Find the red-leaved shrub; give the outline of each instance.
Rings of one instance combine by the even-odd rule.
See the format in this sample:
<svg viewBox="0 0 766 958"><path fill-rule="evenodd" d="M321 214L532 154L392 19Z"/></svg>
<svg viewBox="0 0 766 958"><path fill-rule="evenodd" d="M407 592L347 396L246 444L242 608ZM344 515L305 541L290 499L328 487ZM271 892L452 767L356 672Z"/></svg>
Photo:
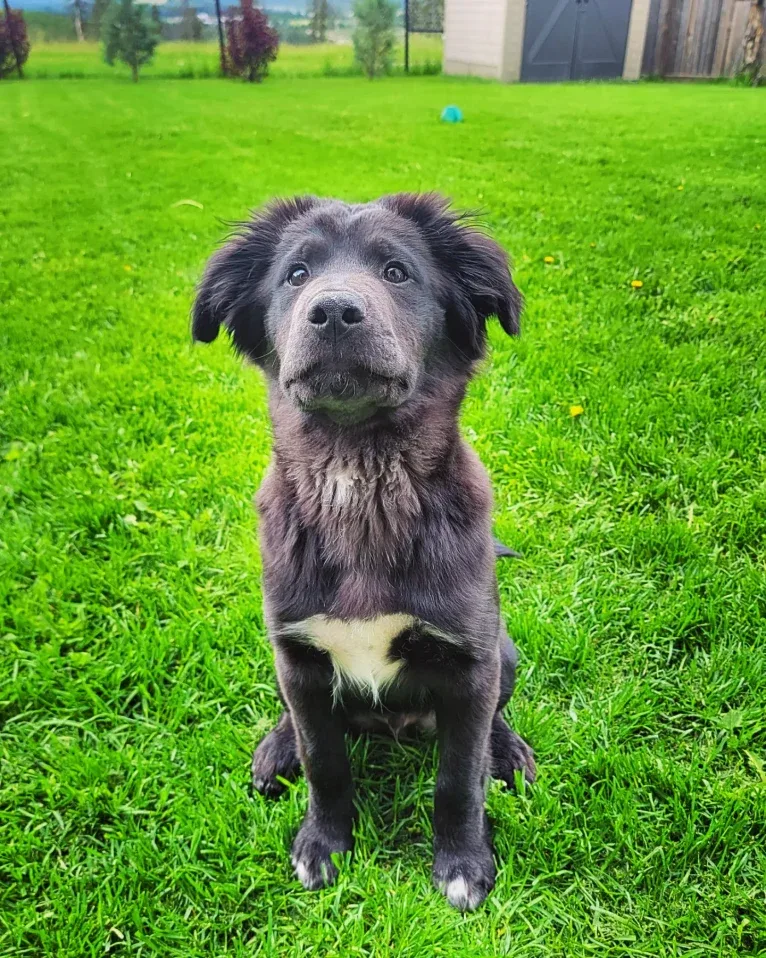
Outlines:
<svg viewBox="0 0 766 958"><path fill-rule="evenodd" d="M12 10L8 9L5 16L0 15L0 78L8 76L17 70L17 54L20 66L28 59L30 48L26 25L22 12L18 10Z"/></svg>
<svg viewBox="0 0 766 958"><path fill-rule="evenodd" d="M241 0L241 6L229 8L227 20L227 61L229 72L242 76L251 82L259 82L267 75L269 63L276 59L279 45L278 31L271 27L264 12L253 5L253 0Z"/></svg>

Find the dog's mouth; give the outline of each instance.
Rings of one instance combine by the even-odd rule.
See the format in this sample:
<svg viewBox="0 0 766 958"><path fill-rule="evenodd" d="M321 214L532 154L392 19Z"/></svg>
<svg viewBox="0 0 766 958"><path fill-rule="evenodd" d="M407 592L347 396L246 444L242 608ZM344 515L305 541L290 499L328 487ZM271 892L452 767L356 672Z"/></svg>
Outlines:
<svg viewBox="0 0 766 958"><path fill-rule="evenodd" d="M337 422L352 423L364 421L382 410L395 408L402 404L410 394L412 386L408 377L401 374L389 374L360 365L335 369L323 363L318 362L282 381L282 389L297 406L305 411L322 412Z"/></svg>

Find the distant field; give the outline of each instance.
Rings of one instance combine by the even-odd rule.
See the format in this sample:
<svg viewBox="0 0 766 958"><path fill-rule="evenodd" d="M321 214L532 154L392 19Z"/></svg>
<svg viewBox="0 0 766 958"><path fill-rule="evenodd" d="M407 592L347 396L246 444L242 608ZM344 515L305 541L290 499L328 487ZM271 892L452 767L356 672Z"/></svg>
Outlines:
<svg viewBox="0 0 766 958"><path fill-rule="evenodd" d="M26 69L27 77L39 79L50 78L69 79L111 77L130 80L130 71L123 65L110 66L104 62L100 44L93 43L61 43L34 44ZM359 74L350 44L327 44L293 46L282 44L277 61L271 66L270 75L298 78L321 75L334 76ZM159 45L153 62L141 71L141 78L199 78L217 76L219 61L218 46L214 43L179 42L165 42ZM411 38L411 61L413 72L439 72L441 63L442 43L440 36L419 35ZM403 62L403 50L400 46L396 52L396 69L401 70Z"/></svg>

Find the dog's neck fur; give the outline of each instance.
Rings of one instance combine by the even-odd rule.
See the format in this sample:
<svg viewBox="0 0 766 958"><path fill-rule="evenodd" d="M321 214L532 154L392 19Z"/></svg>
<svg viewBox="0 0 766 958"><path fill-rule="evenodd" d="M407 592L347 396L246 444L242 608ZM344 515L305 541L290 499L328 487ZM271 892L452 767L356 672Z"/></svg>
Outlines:
<svg viewBox="0 0 766 958"><path fill-rule="evenodd" d="M465 384L453 382L433 383L433 392L422 394L382 423L349 427L297 410L273 386L270 401L274 430L274 463L279 479L289 485L300 522L320 535L325 557L342 565L364 564L372 551L396 563L412 543L412 532L427 506L433 475L440 472L449 474L460 441L457 418Z"/></svg>

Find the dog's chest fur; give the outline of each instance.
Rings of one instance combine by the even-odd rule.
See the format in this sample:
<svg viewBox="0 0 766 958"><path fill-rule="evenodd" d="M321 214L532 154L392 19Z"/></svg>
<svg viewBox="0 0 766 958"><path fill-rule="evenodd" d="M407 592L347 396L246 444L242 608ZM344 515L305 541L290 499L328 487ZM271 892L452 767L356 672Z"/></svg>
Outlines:
<svg viewBox="0 0 766 958"><path fill-rule="evenodd" d="M493 634L496 606L492 596L494 565L488 538L491 498L486 475L474 454L454 435L436 442L441 427L437 416L420 437L403 439L393 431L382 436L340 436L296 424L288 410L288 423L277 420L275 456L258 497L267 615L274 636L295 634L331 655L338 673L374 688L389 683L402 666L389 653L392 638L417 623L401 653L410 658L411 672L428 667L424 657L426 648L440 658L444 649L468 638L481 644L484 634ZM309 622L311 635L303 635L296 624Z"/></svg>
<svg viewBox="0 0 766 958"><path fill-rule="evenodd" d="M303 519L307 524L322 529L324 556L344 564L369 564L369 554L391 553L409 539L412 524L421 513L421 504L413 484L411 473L400 454L377 455L372 450L362 450L353 455L338 456L334 451L311 461L294 464L288 473L295 485Z"/></svg>

